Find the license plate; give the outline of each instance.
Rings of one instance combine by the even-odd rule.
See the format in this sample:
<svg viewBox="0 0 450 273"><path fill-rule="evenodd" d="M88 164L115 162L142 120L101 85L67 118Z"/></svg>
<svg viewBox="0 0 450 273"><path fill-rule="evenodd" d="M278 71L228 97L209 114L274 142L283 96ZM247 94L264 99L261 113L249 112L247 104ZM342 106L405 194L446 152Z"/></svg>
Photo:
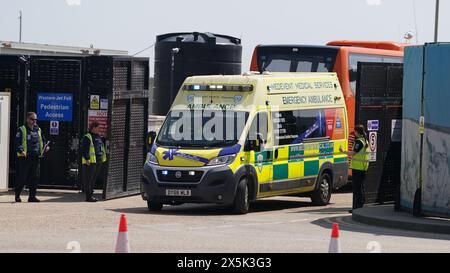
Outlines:
<svg viewBox="0 0 450 273"><path fill-rule="evenodd" d="M182 197L187 196L191 196L191 190L187 190L173 189L167 189L166 192L166 196L180 196Z"/></svg>

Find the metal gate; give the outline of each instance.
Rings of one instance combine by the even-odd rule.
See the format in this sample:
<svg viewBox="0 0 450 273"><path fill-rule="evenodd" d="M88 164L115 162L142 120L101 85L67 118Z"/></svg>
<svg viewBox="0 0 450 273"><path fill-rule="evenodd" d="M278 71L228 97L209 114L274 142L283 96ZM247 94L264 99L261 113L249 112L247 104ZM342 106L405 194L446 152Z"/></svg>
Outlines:
<svg viewBox="0 0 450 273"><path fill-rule="evenodd" d="M131 99L130 104L130 114L128 135L128 159L126 160L127 164L127 191L140 192L140 187L141 171L144 164L146 148L145 137L143 133L147 132L147 122L146 122L148 115L148 99Z"/></svg>
<svg viewBox="0 0 450 273"><path fill-rule="evenodd" d="M26 94L27 111L33 111L38 113L39 124L46 136L47 140L51 142L51 150L45 155L45 159L41 161L40 186L51 186L77 188L79 181L78 163L79 153L78 143L80 138L81 126L81 116L80 105L82 85L82 64L83 62L81 58L75 58L41 57L35 56L30 59L29 90ZM40 114L40 97L66 95L72 99L68 110L73 113L66 119L62 120L46 117ZM53 124L57 124L57 129L52 131L51 127L56 128Z"/></svg>
<svg viewBox="0 0 450 273"><path fill-rule="evenodd" d="M400 182L401 144L402 107L403 64L385 63L366 63L360 62L358 65L358 73L356 93L355 118L355 124L362 124L367 128L369 138L370 162L365 181L365 195L367 203L381 203L397 200Z"/></svg>
<svg viewBox="0 0 450 273"><path fill-rule="evenodd" d="M112 104L111 127L110 131L109 150L108 169L106 183L103 183L104 187L103 196L104 199L108 199L114 197L118 197L122 195L122 193L126 191L125 160L126 151L127 121L128 104L127 100L115 100Z"/></svg>
<svg viewBox="0 0 450 273"><path fill-rule="evenodd" d="M104 131L109 152L109 158L96 185L96 189L103 189L103 198L108 199L135 194L139 194L140 172L145 160L145 138L147 133L149 86L149 58L141 58L114 56L2 56L0 58L0 92L11 92L11 147L14 147L16 128L24 123L26 111L38 112L39 125L52 145L50 151L41 162L40 186L62 188L80 189L80 177L81 157L79 153L81 137L87 132L89 123L96 119L100 122ZM10 187L14 186L16 157L14 149L10 149ZM64 104L60 101L71 101Z"/></svg>
<svg viewBox="0 0 450 273"><path fill-rule="evenodd" d="M0 92L5 92L11 94L10 121L10 133L9 176L9 187L11 188L15 186L16 172L16 152L14 148L15 146L15 136L17 128L23 124L25 113L25 101L24 97L27 84L27 67L28 65L26 57L20 56L0 55Z"/></svg>
<svg viewBox="0 0 450 273"><path fill-rule="evenodd" d="M113 91L110 97L112 102L109 115L111 118L108 133L110 138L109 143L109 156L106 181L103 185L103 200L132 195L140 193L140 183L141 171L145 161L145 154L146 150L145 139L147 134L148 106L149 91L148 88L148 59L132 59L118 58L112 60L112 87Z"/></svg>

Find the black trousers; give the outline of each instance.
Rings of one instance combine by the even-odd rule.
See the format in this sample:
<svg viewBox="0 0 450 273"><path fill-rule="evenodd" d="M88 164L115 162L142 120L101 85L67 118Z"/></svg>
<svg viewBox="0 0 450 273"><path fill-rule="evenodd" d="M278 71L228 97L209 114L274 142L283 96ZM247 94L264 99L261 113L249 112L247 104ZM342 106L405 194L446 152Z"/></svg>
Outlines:
<svg viewBox="0 0 450 273"><path fill-rule="evenodd" d="M364 171L356 170L352 170L353 193L353 209L361 208L364 206L365 200L365 195L364 182L366 174L366 172Z"/></svg>
<svg viewBox="0 0 450 273"><path fill-rule="evenodd" d="M17 176L15 190L16 197L19 197L25 185L28 185L29 191L29 197L31 198L36 197L37 186L38 182L38 175L39 163L40 159L36 157L19 157L17 161Z"/></svg>
<svg viewBox="0 0 450 273"><path fill-rule="evenodd" d="M94 192L94 187L97 180L102 170L102 163L96 163L88 165L84 165L83 164L82 169L83 188L86 195L86 199L88 199L92 197Z"/></svg>

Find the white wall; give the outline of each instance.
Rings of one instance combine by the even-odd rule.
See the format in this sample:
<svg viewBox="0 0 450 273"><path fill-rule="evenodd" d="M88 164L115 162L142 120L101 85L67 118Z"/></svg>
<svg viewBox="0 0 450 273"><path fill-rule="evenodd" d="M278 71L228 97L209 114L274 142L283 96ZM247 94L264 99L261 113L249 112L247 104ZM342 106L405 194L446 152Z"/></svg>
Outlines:
<svg viewBox="0 0 450 273"><path fill-rule="evenodd" d="M8 188L9 160L9 141L10 129L10 98L9 93L0 93L0 191L6 191Z"/></svg>

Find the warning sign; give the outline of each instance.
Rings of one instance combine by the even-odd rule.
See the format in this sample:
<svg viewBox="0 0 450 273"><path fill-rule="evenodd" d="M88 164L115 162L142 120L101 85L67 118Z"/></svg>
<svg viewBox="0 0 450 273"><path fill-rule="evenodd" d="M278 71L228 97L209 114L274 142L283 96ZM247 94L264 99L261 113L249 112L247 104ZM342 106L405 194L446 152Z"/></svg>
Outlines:
<svg viewBox="0 0 450 273"><path fill-rule="evenodd" d="M50 135L59 135L59 121L50 121Z"/></svg>
<svg viewBox="0 0 450 273"><path fill-rule="evenodd" d="M100 126L100 133L103 137L107 137L108 127L108 111L106 110L89 110L88 113L88 127L94 121L95 121L99 122Z"/></svg>
<svg viewBox="0 0 450 273"><path fill-rule="evenodd" d="M98 95L91 95L90 98L90 109L100 109L100 96Z"/></svg>
<svg viewBox="0 0 450 273"><path fill-rule="evenodd" d="M369 161L371 162L375 162L377 157L377 132L369 132Z"/></svg>
<svg viewBox="0 0 450 273"><path fill-rule="evenodd" d="M425 123L424 116L421 116L419 120L419 134L424 134L425 127Z"/></svg>

